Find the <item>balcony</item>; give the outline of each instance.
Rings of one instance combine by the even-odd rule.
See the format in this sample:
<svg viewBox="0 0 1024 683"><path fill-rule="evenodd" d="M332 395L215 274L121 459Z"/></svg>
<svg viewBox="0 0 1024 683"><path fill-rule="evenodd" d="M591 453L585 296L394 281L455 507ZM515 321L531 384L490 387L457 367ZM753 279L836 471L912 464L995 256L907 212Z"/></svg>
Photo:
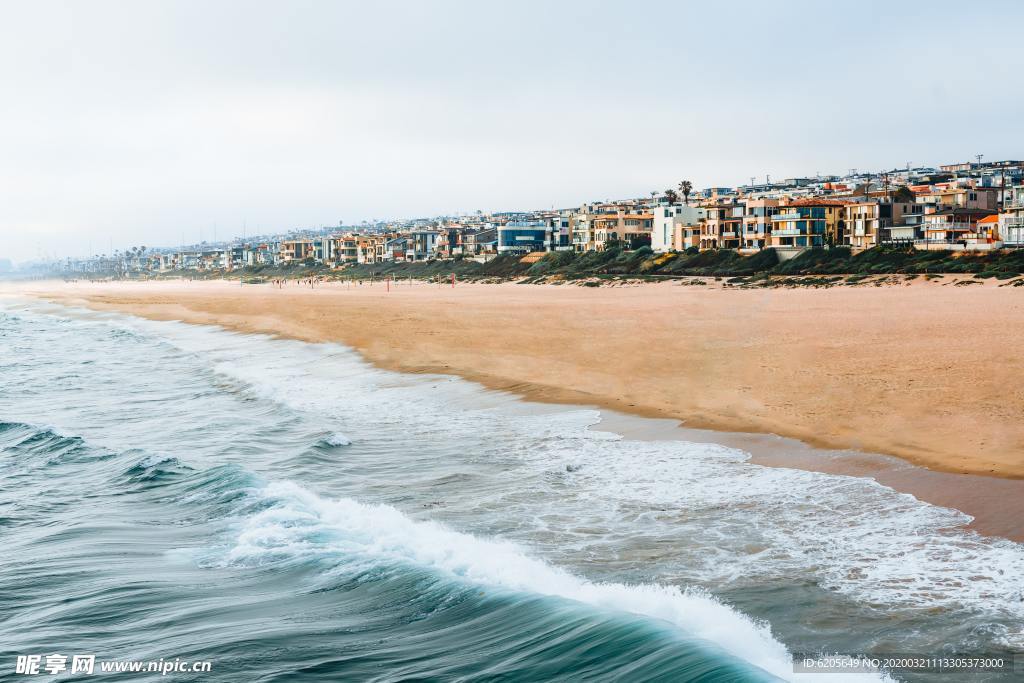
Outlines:
<svg viewBox="0 0 1024 683"><path fill-rule="evenodd" d="M1005 244L1009 246L1024 247L1024 218L1016 218L1005 222L1001 225L999 230Z"/></svg>
<svg viewBox="0 0 1024 683"><path fill-rule="evenodd" d="M775 214L772 218L773 221L793 220L797 220L802 219L807 217L802 215L798 212L794 212L782 213Z"/></svg>
<svg viewBox="0 0 1024 683"><path fill-rule="evenodd" d="M946 231L961 232L970 232L974 230L976 225L970 222L926 222L922 227L927 232L942 232Z"/></svg>

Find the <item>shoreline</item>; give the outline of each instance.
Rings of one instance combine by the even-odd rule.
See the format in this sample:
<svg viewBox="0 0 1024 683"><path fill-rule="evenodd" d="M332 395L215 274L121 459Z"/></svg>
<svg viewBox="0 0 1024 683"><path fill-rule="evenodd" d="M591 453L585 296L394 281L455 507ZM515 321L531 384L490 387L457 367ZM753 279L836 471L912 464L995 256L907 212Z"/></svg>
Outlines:
<svg viewBox="0 0 1024 683"><path fill-rule="evenodd" d="M877 455L878 451L782 431L739 428L728 416L708 420L703 415L683 420L668 411L630 401L629 397L613 397L470 369L453 359L448 363L423 363L423 359L382 354L372 341L354 344L342 335L327 334L321 327L305 325L276 311L260 315L223 306L225 298L277 296L288 302L297 296L317 303L340 297L344 289L328 287L314 290L277 290L260 285L243 288L219 283L157 285L120 284L86 288L70 285L40 287L34 292L18 290L43 299L102 310L114 310L146 318L218 325L235 331L266 334L312 342L341 342L354 349L373 365L401 372L456 375L490 389L512 394L526 401L595 407L602 411L602 423L644 418L642 435L634 427L630 438L649 438L654 419L662 423L673 437L656 430L657 437L709 441L746 450L757 464L867 477L930 503L958 509L975 518L970 527L981 533L1024 542L1024 531L1017 520L1024 518L1024 461L1021 467L998 472L964 471L961 466L932 467L899 454ZM431 295L437 294L433 285L421 285ZM378 284L376 298L385 294ZM428 339L437 331L425 330ZM159 296L174 293L171 299ZM194 293L177 291L191 288Z"/></svg>
<svg viewBox="0 0 1024 683"><path fill-rule="evenodd" d="M617 433L627 438L642 440L681 440L713 443L742 450L750 455L750 462L767 467L790 468L822 473L872 479L883 485L931 504L958 510L974 518L967 527L985 536L997 536L1024 544L1024 526L1019 523L1024 517L1024 480L961 474L930 470L894 456L848 450L822 449L798 440L773 434L743 433L692 428L672 419L644 417L602 408L600 423L594 427Z"/></svg>

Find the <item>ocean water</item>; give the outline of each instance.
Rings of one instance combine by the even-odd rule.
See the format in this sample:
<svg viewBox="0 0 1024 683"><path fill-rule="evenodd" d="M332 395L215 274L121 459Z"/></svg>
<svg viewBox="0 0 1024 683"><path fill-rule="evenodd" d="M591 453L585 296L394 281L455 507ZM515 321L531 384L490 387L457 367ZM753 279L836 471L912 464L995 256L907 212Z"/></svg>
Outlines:
<svg viewBox="0 0 1024 683"><path fill-rule="evenodd" d="M888 680L887 674L793 674L793 653L1024 653L1024 546L965 530L969 518L957 511L929 505L865 479L758 466L742 451L711 443L631 440L602 430L598 410L533 405L452 377L396 374L371 367L344 346L298 342L8 299L0 303L0 680L14 679L17 654L92 653L100 660L209 660L210 674L173 673L173 680L262 681L590 681ZM895 680L1016 680L1011 672L955 676L900 674ZM160 674L130 674L131 680L159 680Z"/></svg>

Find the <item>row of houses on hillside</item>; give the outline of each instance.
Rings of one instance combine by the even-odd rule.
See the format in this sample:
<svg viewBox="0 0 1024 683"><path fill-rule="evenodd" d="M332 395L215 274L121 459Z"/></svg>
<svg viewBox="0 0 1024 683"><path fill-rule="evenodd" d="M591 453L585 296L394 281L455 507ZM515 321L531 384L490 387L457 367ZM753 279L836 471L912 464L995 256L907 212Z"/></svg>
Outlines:
<svg viewBox="0 0 1024 683"><path fill-rule="evenodd" d="M869 172L852 169L847 174L756 181L735 188L718 186L698 190L680 182L680 191L653 192L649 197L586 203L574 208L492 213L374 223L355 228L312 229L220 245L201 245L175 250L135 250L66 263L68 270L130 273L173 270L230 270L245 267L315 264L341 269L348 265L464 258L484 260L503 255L556 251L589 252L616 248L635 249L648 246L656 252L727 249L749 254L772 247L784 257L808 248L844 246L859 252L883 244L904 244L920 249L980 250L1024 246L1024 161L976 162Z"/></svg>

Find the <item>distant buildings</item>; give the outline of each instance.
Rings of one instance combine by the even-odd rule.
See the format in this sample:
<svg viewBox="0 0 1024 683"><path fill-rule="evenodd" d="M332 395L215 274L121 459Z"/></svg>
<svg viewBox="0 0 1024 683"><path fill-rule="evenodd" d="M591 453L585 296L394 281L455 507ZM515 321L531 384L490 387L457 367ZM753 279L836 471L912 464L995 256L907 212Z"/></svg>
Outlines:
<svg viewBox="0 0 1024 683"><path fill-rule="evenodd" d="M794 178L740 186L693 189L686 203L673 196L587 203L575 208L494 213L382 222L351 227L309 229L222 244L204 244L174 249L138 249L63 263L66 270L131 276L152 272L185 271L223 271L297 264L344 268L349 265L465 258L485 261L499 255L566 250L580 252L649 247L657 252L728 249L748 254L773 247L784 259L808 248L846 247L858 251L888 244L912 245L920 249L975 250L1024 247L1024 161L998 161L989 163L955 163L934 168L910 167L883 172Z"/></svg>

